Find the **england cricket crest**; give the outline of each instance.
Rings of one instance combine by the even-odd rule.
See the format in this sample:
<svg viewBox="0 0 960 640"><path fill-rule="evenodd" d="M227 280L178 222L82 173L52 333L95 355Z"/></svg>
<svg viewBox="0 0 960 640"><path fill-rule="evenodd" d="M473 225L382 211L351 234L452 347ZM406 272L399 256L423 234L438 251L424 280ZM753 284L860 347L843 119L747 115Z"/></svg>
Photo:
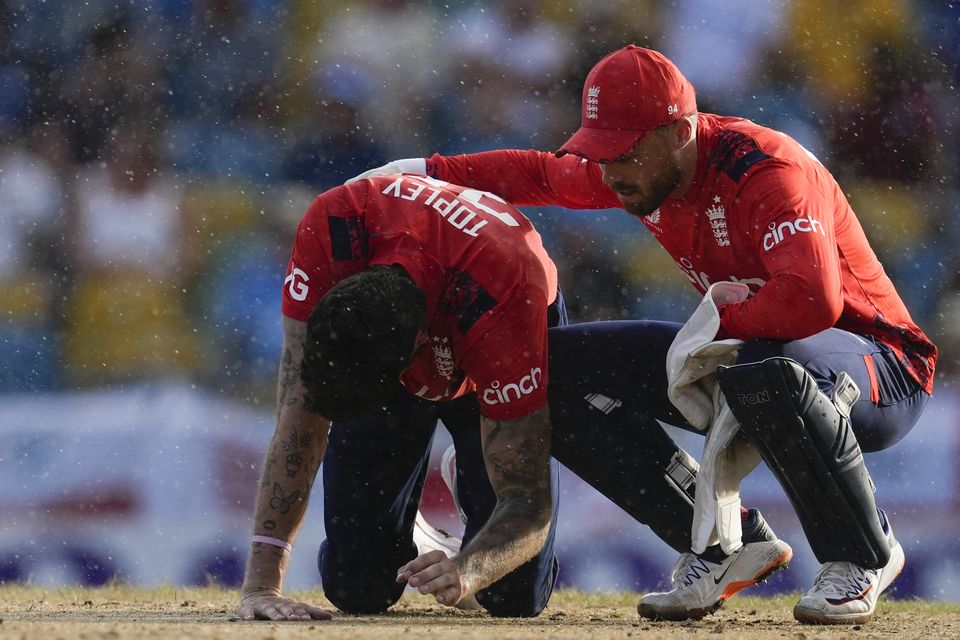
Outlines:
<svg viewBox="0 0 960 640"><path fill-rule="evenodd" d="M455 368L452 350L449 343L449 338L445 337L431 337L431 346L434 356L434 363L439 374L448 380L452 377Z"/></svg>
<svg viewBox="0 0 960 640"><path fill-rule="evenodd" d="M598 119L598 114L600 87L598 86L590 86L588 88L585 109L585 117L589 119Z"/></svg>
<svg viewBox="0 0 960 640"><path fill-rule="evenodd" d="M725 215L725 210L720 202L721 200L719 196L714 196L713 200L714 204L707 208L706 212L712 231L716 243L721 247L728 247L730 243Z"/></svg>

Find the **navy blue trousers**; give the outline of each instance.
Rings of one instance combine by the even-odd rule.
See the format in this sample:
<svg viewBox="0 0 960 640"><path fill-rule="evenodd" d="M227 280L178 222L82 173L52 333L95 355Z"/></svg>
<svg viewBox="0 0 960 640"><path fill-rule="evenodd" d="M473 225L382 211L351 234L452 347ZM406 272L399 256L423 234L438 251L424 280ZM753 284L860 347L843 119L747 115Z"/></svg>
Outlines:
<svg viewBox="0 0 960 640"><path fill-rule="evenodd" d="M889 347L870 338L833 328L796 341L748 340L738 355L737 364L758 362L771 357L786 357L797 361L815 378L821 390L828 392L834 385L839 372L846 371L861 390L861 400L852 407L851 426L863 451L872 452L887 448L905 436L916 423L928 399L927 395L907 373ZM649 417L695 432L668 400L665 367L666 352L682 325L675 323L651 321L615 321L578 324L550 330L551 391L558 385L570 384L564 378L572 376L575 388L592 388L611 397L625 399L643 410ZM870 362L876 375L870 376Z"/></svg>
<svg viewBox="0 0 960 640"><path fill-rule="evenodd" d="M646 320L578 324L550 329L549 396L553 456L681 553L689 550L693 511L691 497L669 482L664 471L680 450L657 421L692 430L666 396L665 355L681 324ZM473 395L447 403L430 403L403 393L379 425L339 425L332 430L323 469L327 540L321 548L319 563L326 595L340 609L357 614L383 611L401 596L403 587L395 583L395 570L417 555L410 534L421 492L436 420L441 419L450 431L457 449L458 497L468 517L465 539L469 540L488 518L496 499L487 479L479 437L479 412ZM739 364L777 356L791 357L807 368L824 391L831 389L840 370L851 375L864 394L853 410L851 424L864 451L875 451L892 445L913 428L928 397L904 371L888 347L846 332L834 329L794 342L749 341L740 353ZM546 546L537 557L476 596L494 616L534 616L545 607L556 579L557 565L553 552L558 493L554 474L554 520ZM869 374L865 355L874 363L875 383Z"/></svg>
<svg viewBox="0 0 960 640"><path fill-rule="evenodd" d="M418 555L411 534L422 491L437 419L441 420L451 434L457 454L457 490L459 503L467 517L464 542L468 542L486 522L497 501L488 478L481 447L479 408L474 394L446 403L427 402L400 389L387 414L376 424L355 425L337 424L331 429L322 470L324 487L324 512L327 540L321 545L318 564L326 597L342 611L359 614L382 612L399 599L405 586L396 582L397 569ZM546 605L557 577L558 564L554 554L558 494L558 469L553 462L553 519L545 546L538 555L477 595L477 601L495 616L521 617L538 615Z"/></svg>
<svg viewBox="0 0 960 640"><path fill-rule="evenodd" d="M553 452L560 461L583 465L583 452L614 422L625 426L617 427L635 434L633 438L618 437L623 451L611 451L609 455L630 455L638 464L647 466L647 473L621 465L599 471L602 454L586 470L602 478L585 478L639 520L648 523L656 534L680 551L689 551L692 511L657 484L657 475L673 443L656 420L695 432L668 400L665 364L666 352L682 325L663 322L626 321L578 324L550 330L551 412L556 421L568 405L589 418L599 412L583 408L582 393L588 389L605 397L605 406L621 402L606 418L608 424L593 423L589 433L580 432L580 446L567 451L555 436ZM821 391L830 392L841 370L848 373L861 390L861 399L853 406L850 425L863 451L876 451L889 447L905 436L916 423L929 397L904 369L890 348L871 339L837 329L831 329L797 341L748 340L738 355L738 364L754 363L772 357L786 357L797 361L815 378ZM624 474L631 482L624 487L609 475L613 472ZM629 498L623 491L632 492L636 503L623 505Z"/></svg>
<svg viewBox="0 0 960 640"><path fill-rule="evenodd" d="M487 521L497 501L488 477L481 446L479 405L474 394L448 402L430 402L414 396L398 385L394 398L374 424L335 424L330 432L323 465L324 515L327 538L320 547L318 564L326 597L342 611L359 614L382 612L399 599L405 586L396 582L396 569L417 556L411 533L423 488L437 420L442 421L452 437L456 452L458 502L467 518L463 541L467 544ZM553 516L546 543L538 555L475 596L480 604L494 616L521 617L536 616L545 608L557 579L558 565L554 552L559 492L558 465L551 461ZM566 325L567 315L560 293L548 311L548 326Z"/></svg>

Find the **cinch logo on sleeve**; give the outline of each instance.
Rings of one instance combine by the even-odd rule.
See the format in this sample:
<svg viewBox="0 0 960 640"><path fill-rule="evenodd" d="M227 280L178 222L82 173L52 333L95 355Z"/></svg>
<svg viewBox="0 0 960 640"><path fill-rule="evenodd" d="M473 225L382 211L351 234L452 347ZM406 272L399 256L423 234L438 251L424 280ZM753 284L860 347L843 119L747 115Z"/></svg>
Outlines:
<svg viewBox="0 0 960 640"><path fill-rule="evenodd" d="M822 223L808 216L799 218L793 221L788 221L778 224L775 222L771 222L768 228L769 232L764 235L762 244L765 251L769 251L778 244L790 236L800 233L810 233L815 232L825 236L825 232Z"/></svg>
<svg viewBox="0 0 960 640"><path fill-rule="evenodd" d="M494 381L488 389L484 390L482 396L483 402L489 405L506 404L531 394L540 387L540 382L542 378L542 373L541 368L537 367L531 369L529 374L522 377L518 383L511 383L501 386L500 381Z"/></svg>

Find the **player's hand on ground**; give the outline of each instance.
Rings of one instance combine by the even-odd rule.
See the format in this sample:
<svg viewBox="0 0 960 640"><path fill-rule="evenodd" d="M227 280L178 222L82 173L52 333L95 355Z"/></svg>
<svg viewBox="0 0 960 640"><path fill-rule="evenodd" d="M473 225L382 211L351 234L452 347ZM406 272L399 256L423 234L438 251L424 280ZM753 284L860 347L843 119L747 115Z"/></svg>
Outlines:
<svg viewBox="0 0 960 640"><path fill-rule="evenodd" d="M306 603L273 594L251 593L242 596L237 609L238 616L245 620L304 621L313 620L329 620L333 617L330 612Z"/></svg>
<svg viewBox="0 0 960 640"><path fill-rule="evenodd" d="M401 567L398 571L397 582L401 583L405 582L423 594L433 594L437 602L445 605L454 606L469 594L462 583L459 566L441 551L435 550L422 555Z"/></svg>

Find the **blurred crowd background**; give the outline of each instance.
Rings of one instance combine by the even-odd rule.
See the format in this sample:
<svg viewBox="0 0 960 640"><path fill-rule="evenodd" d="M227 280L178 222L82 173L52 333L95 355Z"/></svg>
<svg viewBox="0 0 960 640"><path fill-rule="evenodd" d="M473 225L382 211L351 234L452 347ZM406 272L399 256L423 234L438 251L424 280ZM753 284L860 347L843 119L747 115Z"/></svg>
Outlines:
<svg viewBox="0 0 960 640"><path fill-rule="evenodd" d="M129 386L169 377L269 405L280 342L279 301L284 269L298 219L315 195L370 167L401 157L507 148L555 149L578 127L581 81L599 57L630 42L655 48L672 58L697 88L700 111L744 116L791 134L826 164L848 194L878 254L918 322L941 348L940 385L960 376L960 5L944 0L724 0L668 1L514 0L504 2L369 0L49 0L29 3L0 1L0 392ZM645 317L683 321L696 303L696 292L638 222L618 211L573 213L554 209L527 209L561 269L561 283L575 320Z"/></svg>

